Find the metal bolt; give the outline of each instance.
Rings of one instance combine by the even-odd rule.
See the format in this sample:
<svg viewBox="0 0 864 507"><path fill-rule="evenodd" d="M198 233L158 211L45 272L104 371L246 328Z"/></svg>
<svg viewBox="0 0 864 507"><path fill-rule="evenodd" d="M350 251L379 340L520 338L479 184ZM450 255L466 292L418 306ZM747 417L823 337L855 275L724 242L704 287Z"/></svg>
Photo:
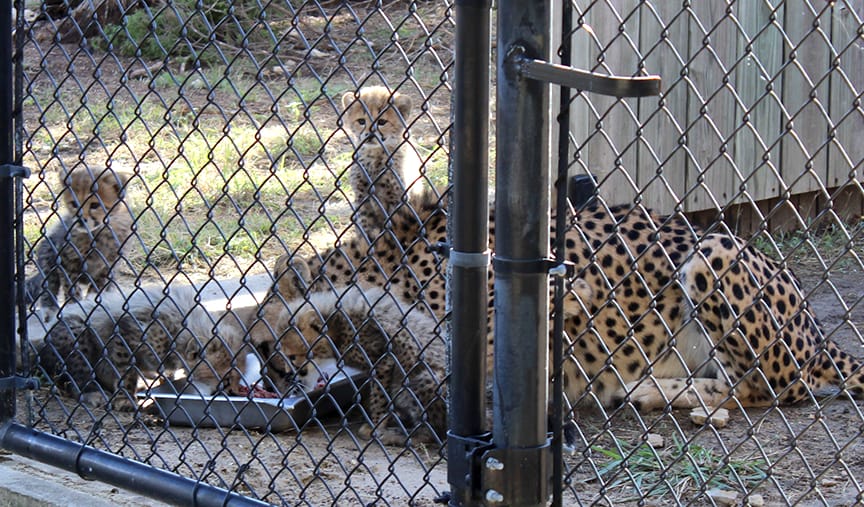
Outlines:
<svg viewBox="0 0 864 507"><path fill-rule="evenodd" d="M549 269L548 273L553 276L564 277L567 275L567 267L563 264L559 264Z"/></svg>
<svg viewBox="0 0 864 507"><path fill-rule="evenodd" d="M496 471L504 469L504 464L500 461L493 457L491 457L486 460L485 465L487 469L492 470L496 470Z"/></svg>
<svg viewBox="0 0 864 507"><path fill-rule="evenodd" d="M504 499L503 495L495 490L491 489L487 491L485 497L486 501L492 503L503 503Z"/></svg>

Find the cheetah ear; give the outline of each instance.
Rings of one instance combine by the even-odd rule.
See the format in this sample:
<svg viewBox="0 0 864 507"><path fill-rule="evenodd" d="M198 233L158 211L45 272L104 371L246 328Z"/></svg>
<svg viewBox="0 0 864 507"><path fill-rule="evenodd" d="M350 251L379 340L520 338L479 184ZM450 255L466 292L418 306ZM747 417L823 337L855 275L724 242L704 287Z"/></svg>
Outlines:
<svg viewBox="0 0 864 507"><path fill-rule="evenodd" d="M342 105L344 110L348 110L356 100L355 92L346 92L342 97Z"/></svg>
<svg viewBox="0 0 864 507"><path fill-rule="evenodd" d="M111 169L107 168L103 170L102 174L98 176L98 180L100 187L103 185L108 188L112 189L114 195L122 198L125 193L125 185L128 180L128 175L122 172L116 172Z"/></svg>
<svg viewBox="0 0 864 507"><path fill-rule="evenodd" d="M412 109L412 102L410 98L406 95L402 94L396 91L393 95L393 103L402 117L402 120L407 123L408 117Z"/></svg>
<svg viewBox="0 0 864 507"><path fill-rule="evenodd" d="M111 170L110 174L113 175L113 179L116 190L118 196L124 196L126 186L129 180L129 174L123 171L117 172Z"/></svg>

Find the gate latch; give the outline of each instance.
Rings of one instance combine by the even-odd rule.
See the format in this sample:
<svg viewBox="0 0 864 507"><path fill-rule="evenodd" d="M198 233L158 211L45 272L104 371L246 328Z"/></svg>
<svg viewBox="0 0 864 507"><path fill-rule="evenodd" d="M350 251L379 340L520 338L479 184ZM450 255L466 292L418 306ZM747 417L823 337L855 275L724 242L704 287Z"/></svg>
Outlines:
<svg viewBox="0 0 864 507"><path fill-rule="evenodd" d="M12 178L17 177L28 178L30 175L30 170L25 167L12 164L2 164L0 167L0 178Z"/></svg>

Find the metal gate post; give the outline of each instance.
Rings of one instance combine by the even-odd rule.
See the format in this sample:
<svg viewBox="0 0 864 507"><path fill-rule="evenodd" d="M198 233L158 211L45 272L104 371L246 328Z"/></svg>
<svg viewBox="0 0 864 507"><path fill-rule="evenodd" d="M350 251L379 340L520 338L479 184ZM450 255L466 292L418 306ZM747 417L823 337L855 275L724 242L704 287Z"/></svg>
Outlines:
<svg viewBox="0 0 864 507"><path fill-rule="evenodd" d="M450 176L453 183L449 232L450 238L448 304L451 314L448 456L448 481L451 487L450 504L454 506L477 505L478 498L471 482L473 453L478 446L488 443L484 437L486 412L486 371L488 287L488 198L490 89L491 31L490 22L491 0L457 0L455 6L456 28L455 51L455 79L453 93L452 163Z"/></svg>
<svg viewBox="0 0 864 507"><path fill-rule="evenodd" d="M482 457L486 504L530 506L546 504L551 461L546 422L548 334L548 270L550 203L549 84L520 77L518 61L524 57L547 61L550 57L550 3L545 1L532 2L504 0L498 4L496 212L495 257L495 336L493 404L494 413L493 448Z"/></svg>
<svg viewBox="0 0 864 507"><path fill-rule="evenodd" d="M13 75L12 0L0 0L0 85L0 300L5 301L0 307L0 423L10 420L15 416L16 372L16 343L14 292L15 261L14 230L14 205L15 170L13 166L14 148L13 109Z"/></svg>

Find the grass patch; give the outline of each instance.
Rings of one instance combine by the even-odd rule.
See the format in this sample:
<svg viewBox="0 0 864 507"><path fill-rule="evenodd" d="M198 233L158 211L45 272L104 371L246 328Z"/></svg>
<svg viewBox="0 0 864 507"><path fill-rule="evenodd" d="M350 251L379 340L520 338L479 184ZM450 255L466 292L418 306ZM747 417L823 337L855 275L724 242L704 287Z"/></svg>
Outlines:
<svg viewBox="0 0 864 507"><path fill-rule="evenodd" d="M861 268L861 259L864 259L864 220L856 223L836 223L827 225L811 224L804 230L775 233L770 236L766 233L755 237L751 242L754 247L773 259L779 261L785 261L799 265L821 267L823 263L829 269L842 271Z"/></svg>
<svg viewBox="0 0 864 507"><path fill-rule="evenodd" d="M599 469L599 475L606 483L605 487L610 490L618 490L625 494L636 494L621 501L630 501L648 497L657 500L672 497L679 499L694 499L698 492L715 488L733 491L741 491L745 488L749 492L751 488L761 483L767 477L765 461L760 458L744 459L734 459L697 444L684 442L675 436L672 446L662 449L654 449L645 443L634 445L615 439L615 447L608 449L594 445L591 449L608 459Z"/></svg>

